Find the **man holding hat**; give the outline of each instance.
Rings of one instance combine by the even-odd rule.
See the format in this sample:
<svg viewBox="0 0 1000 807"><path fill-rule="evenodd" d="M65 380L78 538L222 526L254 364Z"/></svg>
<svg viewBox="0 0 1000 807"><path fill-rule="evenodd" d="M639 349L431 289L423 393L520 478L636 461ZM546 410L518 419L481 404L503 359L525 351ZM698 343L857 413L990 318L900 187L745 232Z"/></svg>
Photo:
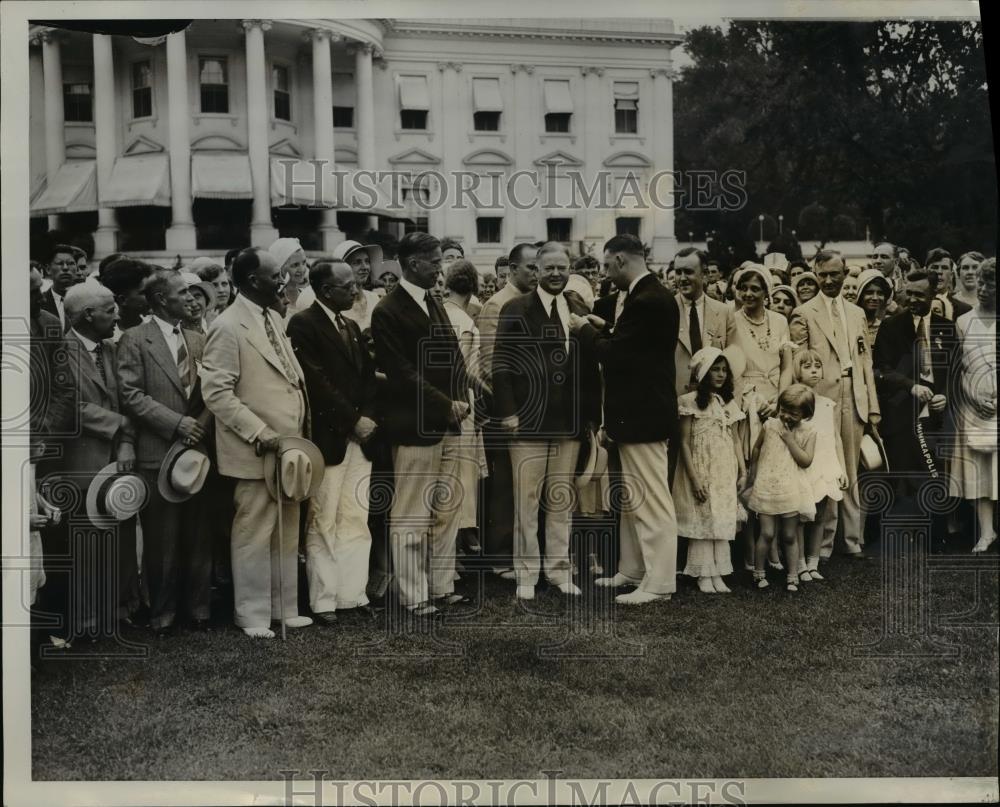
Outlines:
<svg viewBox="0 0 1000 807"><path fill-rule="evenodd" d="M234 501L236 512L231 535L231 544L236 623L249 637L274 638L270 623L283 617L288 628L309 626L313 620L298 615L297 572L299 505L284 497L281 512L266 483L264 455L278 451L283 437L301 437L309 419L303 374L278 316L271 310L286 282L272 254L259 248L242 249L233 262L233 280L238 292L235 301L212 323L205 348L201 377L204 401L215 418L217 459L220 474L236 479ZM276 529L280 516L282 529Z"/></svg>
<svg viewBox="0 0 1000 807"><path fill-rule="evenodd" d="M150 491L149 503L140 516L143 532L143 583L149 599L151 628L161 636L172 630L180 599L195 627L205 629L209 616L211 568L210 544L203 534L200 501L192 487L184 488L185 470L190 464L191 485L206 474L204 446L193 456L179 456L173 445L192 447L204 440L210 415L194 394L205 342L203 335L180 327L191 298L191 290L180 273L163 269L155 271L146 283L145 292L152 314L150 321L125 332L118 345L118 361L122 404L137 426L137 463ZM161 489L159 479L161 467L169 454L165 488ZM175 479L179 484L176 489L170 486Z"/></svg>
<svg viewBox="0 0 1000 807"><path fill-rule="evenodd" d="M68 368L80 432L62 441L61 469L47 478L46 483L64 488L58 499L74 502L59 526L50 528L45 539L46 560L72 558L68 580L66 568L46 567L47 585L44 590L47 608L65 617L65 640L82 635L115 635L116 624L100 624L101 617L111 615L117 620L128 618L138 605L134 516L145 498L142 480L131 474L135 459L135 432L133 424L120 407L116 363L116 349L111 340L118 316L113 292L98 283L80 283L68 289L63 300L65 315L71 327L66 336ZM97 602L97 593L106 593L107 602ZM117 587L109 592L111 581L117 581ZM95 571L100 579L89 577Z"/></svg>

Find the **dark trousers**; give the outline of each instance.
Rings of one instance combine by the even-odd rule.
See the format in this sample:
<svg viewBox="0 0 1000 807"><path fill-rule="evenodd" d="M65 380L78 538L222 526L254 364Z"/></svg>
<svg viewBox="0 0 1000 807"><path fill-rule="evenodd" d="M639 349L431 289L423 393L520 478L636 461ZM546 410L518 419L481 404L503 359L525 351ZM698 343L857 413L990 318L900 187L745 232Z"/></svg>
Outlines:
<svg viewBox="0 0 1000 807"><path fill-rule="evenodd" d="M391 451L387 445L382 444L375 447L371 457L372 465L370 481L368 526L372 539L369 566L369 577L366 589L366 595L370 601L378 602L385 596L393 575L392 559L389 544L389 516L394 495L394 474Z"/></svg>
<svg viewBox="0 0 1000 807"><path fill-rule="evenodd" d="M483 550L489 564L499 567L509 567L512 563L514 523L514 486L508 435L490 422L483 426L484 446L488 469L488 476L485 481L485 496L483 501L484 523Z"/></svg>
<svg viewBox="0 0 1000 807"><path fill-rule="evenodd" d="M193 619L209 619L212 566L212 549L209 527L206 520L206 503L201 493L183 502L175 503L164 500L157 488L158 470L142 469L149 491L149 500L140 514L143 532L142 576L144 594L150 606L150 626L157 628L173 625L179 606Z"/></svg>

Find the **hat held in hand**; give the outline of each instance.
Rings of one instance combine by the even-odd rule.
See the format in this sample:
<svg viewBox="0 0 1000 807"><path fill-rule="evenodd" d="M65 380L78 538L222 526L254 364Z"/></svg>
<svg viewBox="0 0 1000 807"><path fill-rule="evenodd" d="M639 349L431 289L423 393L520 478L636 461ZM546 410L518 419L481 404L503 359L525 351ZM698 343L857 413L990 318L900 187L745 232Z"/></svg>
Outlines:
<svg viewBox="0 0 1000 807"><path fill-rule="evenodd" d="M148 492L145 481L139 475L129 472L119 472L115 461L103 468L95 475L88 488L86 499L86 508L87 516L94 526L102 528L112 527L137 515L145 505L148 499Z"/></svg>
<svg viewBox="0 0 1000 807"><path fill-rule="evenodd" d="M276 475L280 476L282 499L298 502L311 498L317 491L325 473L325 464L322 454L317 446L308 440L300 437L281 437L276 452L269 452L264 455L264 478L268 491L277 500Z"/></svg>
<svg viewBox="0 0 1000 807"><path fill-rule="evenodd" d="M167 501L177 503L187 500L196 494L202 489L212 464L203 445L189 446L182 442L176 442L170 447L161 464L157 482L159 494Z"/></svg>

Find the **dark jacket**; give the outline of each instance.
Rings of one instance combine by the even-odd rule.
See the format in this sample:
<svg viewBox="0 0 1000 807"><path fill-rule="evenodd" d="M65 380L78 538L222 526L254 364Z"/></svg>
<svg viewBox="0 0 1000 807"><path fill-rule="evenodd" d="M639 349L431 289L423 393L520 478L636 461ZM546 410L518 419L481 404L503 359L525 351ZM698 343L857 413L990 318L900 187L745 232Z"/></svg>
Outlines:
<svg viewBox="0 0 1000 807"><path fill-rule="evenodd" d="M311 439L320 449L327 465L337 465L344 461L348 440L361 416L375 419L376 382L374 365L357 324L348 318L343 320L355 349L350 352L342 337L319 302L314 302L309 308L294 315L288 323L287 330L297 358L303 369L312 417Z"/></svg>
<svg viewBox="0 0 1000 807"><path fill-rule="evenodd" d="M661 285L657 277L649 272L626 298L621 315L612 332L606 330L599 332L587 323L580 331L581 342L592 348L602 368L604 379L604 424L609 436L620 443L639 443L675 440L678 433L677 401L675 387L674 353L679 331L679 309L673 295Z"/></svg>
<svg viewBox="0 0 1000 807"><path fill-rule="evenodd" d="M431 297L428 316L400 283L382 298L372 312L372 332L378 366L387 376L381 408L383 413L385 436L393 445L435 445L449 431L458 433L458 427L448 424L453 401L467 401L470 382L456 336L443 307Z"/></svg>
<svg viewBox="0 0 1000 807"><path fill-rule="evenodd" d="M569 332L569 353L549 320L549 314L538 294L533 292L508 301L501 310L493 356L494 413L499 419L515 415L520 419L516 439L580 438L587 424L596 425L600 418L600 384L596 362L592 350L584 349L578 337ZM569 310L579 316L588 313L586 308L567 299Z"/></svg>

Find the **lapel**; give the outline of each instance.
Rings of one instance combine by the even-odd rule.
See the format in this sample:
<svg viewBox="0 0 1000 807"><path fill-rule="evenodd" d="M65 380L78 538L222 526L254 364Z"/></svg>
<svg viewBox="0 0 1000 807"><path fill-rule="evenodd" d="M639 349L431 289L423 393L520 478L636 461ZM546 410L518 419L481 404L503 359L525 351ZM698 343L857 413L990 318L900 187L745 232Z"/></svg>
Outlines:
<svg viewBox="0 0 1000 807"><path fill-rule="evenodd" d="M143 326L145 330L144 337L149 347L149 351L154 360L161 368L170 382L174 385L184 398L187 398L179 373L177 366L169 347L166 342L163 334L156 322L152 320ZM189 351L189 366L193 365L194 360Z"/></svg>
<svg viewBox="0 0 1000 807"><path fill-rule="evenodd" d="M351 364L355 364L342 337L319 301L312 303L310 316L314 319L314 323L324 338L340 352ZM348 335L353 341L354 335L350 328L352 321L342 317L348 331Z"/></svg>
<svg viewBox="0 0 1000 807"><path fill-rule="evenodd" d="M688 354L691 354L691 346L689 322L690 315L687 311L688 300L678 293L678 306L680 310L680 319L678 335L678 340ZM706 302L705 312L707 316L708 307Z"/></svg>
<svg viewBox="0 0 1000 807"><path fill-rule="evenodd" d="M821 298L822 291L812 299L816 302L811 301L815 314L815 319L821 331L829 342L835 354L837 354L837 345L833 330L833 325L825 303ZM845 342L849 340L849 335L845 333Z"/></svg>
<svg viewBox="0 0 1000 807"><path fill-rule="evenodd" d="M240 323L247 333L246 337L248 342L281 376L293 383L298 379L289 379L280 359L264 334L259 334L254 326L258 323L252 321L250 311L241 312Z"/></svg>
<svg viewBox="0 0 1000 807"><path fill-rule="evenodd" d="M77 349L79 356L79 366L82 373L107 395L111 398L111 393L94 361L93 356L80 339L74 334L70 332L66 336L71 338ZM113 367L108 367L109 356L105 353L105 371L111 379L113 373Z"/></svg>
<svg viewBox="0 0 1000 807"><path fill-rule="evenodd" d="M420 324L425 327L426 323L430 321L429 314L424 312L422 308L410 294L400 283L391 293L398 298L398 303L403 314L413 317Z"/></svg>
<svg viewBox="0 0 1000 807"><path fill-rule="evenodd" d="M710 298L706 298L705 305L705 322L702 327L705 333L705 343L710 344L721 345L726 334L725 329L725 310L718 305L712 305L716 302Z"/></svg>

